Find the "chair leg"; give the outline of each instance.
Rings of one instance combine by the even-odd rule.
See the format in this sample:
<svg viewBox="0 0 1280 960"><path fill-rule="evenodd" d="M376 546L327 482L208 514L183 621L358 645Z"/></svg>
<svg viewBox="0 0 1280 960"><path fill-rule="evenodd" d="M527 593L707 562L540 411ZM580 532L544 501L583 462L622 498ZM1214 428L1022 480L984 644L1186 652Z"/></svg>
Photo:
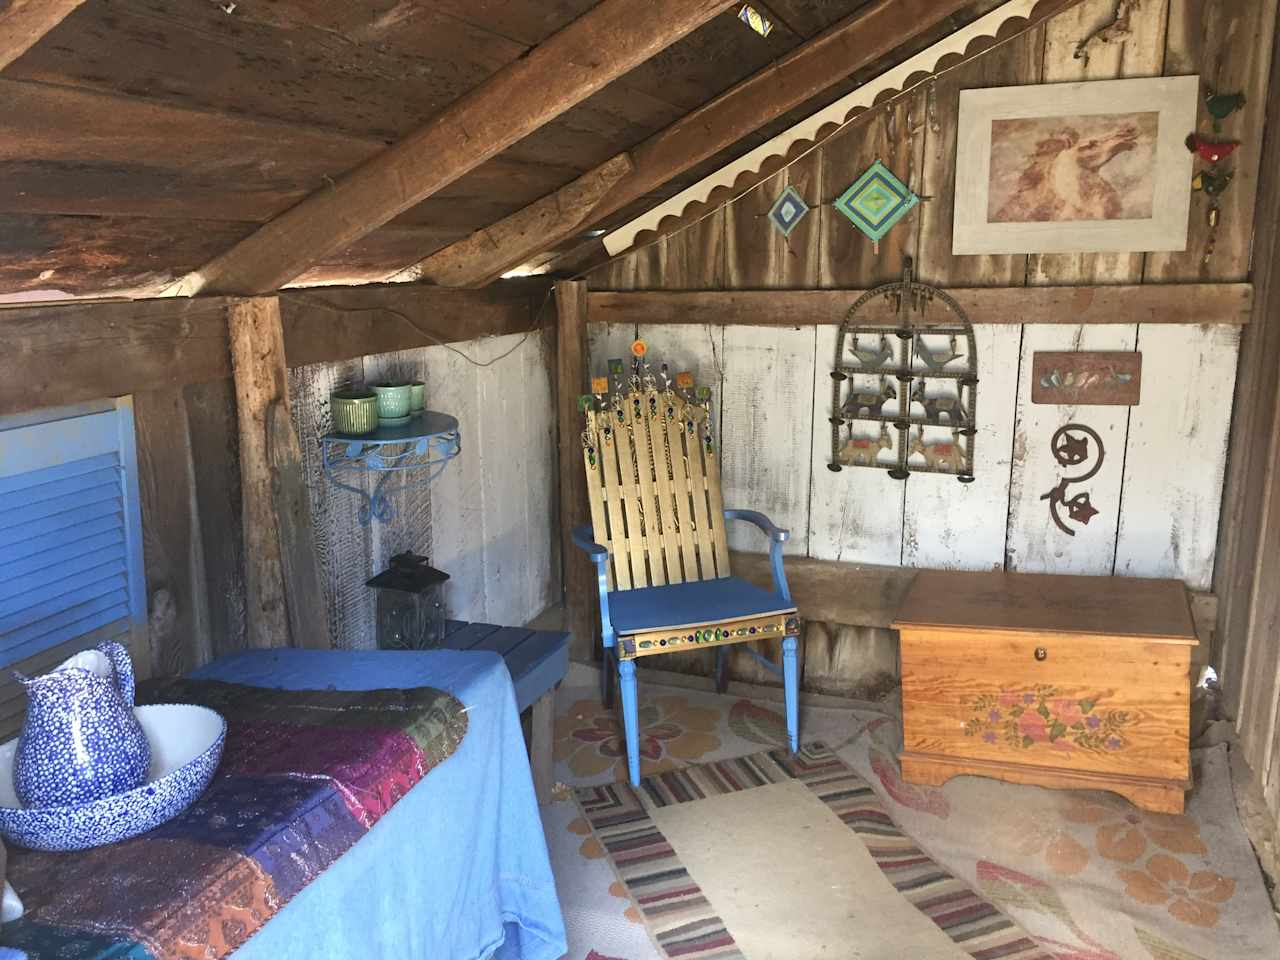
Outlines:
<svg viewBox="0 0 1280 960"><path fill-rule="evenodd" d="M601 688L600 692L602 705L607 709L612 709L614 701L615 671L617 667L616 659L613 647L606 647L603 651L603 657L601 665Z"/></svg>
<svg viewBox="0 0 1280 960"><path fill-rule="evenodd" d="M799 685L797 648L798 642L797 637L786 637L783 642L784 691L787 727L790 750L794 754L798 749L798 723L799 719L798 690Z"/></svg>
<svg viewBox="0 0 1280 960"><path fill-rule="evenodd" d="M638 711L635 672L635 663L631 660L622 660L619 665L620 689L623 709L629 778L632 785L638 787L640 778Z"/></svg>
<svg viewBox="0 0 1280 960"><path fill-rule="evenodd" d="M727 674L728 658L726 646L718 646L716 650L715 677L715 689L718 694L724 694L727 688L728 678Z"/></svg>

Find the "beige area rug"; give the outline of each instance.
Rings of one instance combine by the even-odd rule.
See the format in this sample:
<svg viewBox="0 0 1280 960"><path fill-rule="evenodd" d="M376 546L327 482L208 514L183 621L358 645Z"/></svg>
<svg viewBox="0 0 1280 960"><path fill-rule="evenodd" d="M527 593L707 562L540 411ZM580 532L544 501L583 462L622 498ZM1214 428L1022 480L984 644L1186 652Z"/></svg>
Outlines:
<svg viewBox="0 0 1280 960"><path fill-rule="evenodd" d="M849 832L822 845L839 853L814 859L811 880L846 886L859 860L848 850L851 840L874 860L876 843L914 849L948 877L947 891L972 895L974 908L1028 937L1036 952L1021 954L1069 960L1239 960L1280 957L1280 936L1255 859L1236 812L1225 745L1193 752L1194 787L1184 816L1149 814L1108 793L1045 790L972 777L956 778L940 789L903 783L896 762L899 732L895 718L867 711L804 708L801 727L806 742L822 738L864 785L884 820L860 831L840 821ZM822 956L832 940L844 956L880 956L874 952L909 927L880 904L868 912L862 900L878 887L861 878L856 902L846 905L863 934L854 944L842 943L849 928L833 897L813 898L805 886L792 908L780 909L771 901L790 900L783 859L762 883L754 866L708 871L699 842L713 842L717 833L734 837L723 856L735 863L772 861L774 837L813 816L812 803L779 820L757 805L792 804L765 791L796 790L795 777L772 779L748 790L719 791L675 805L653 797L654 773L690 775L712 763L774 750L786 741L781 706L660 685L641 686L645 792L626 802L620 724L595 698L590 676L562 688L558 703L556 776L567 784L600 788L595 803L617 805L614 815L640 814L690 862L682 865L728 934L750 940L750 950L734 944L727 953L673 953L660 947L641 899L615 872L604 813L566 800L543 809L570 939L569 960L648 960L665 956L769 957L777 931L754 933L737 918L761 905L786 937L807 937L793 960ZM878 888L910 906L917 930L921 911L909 891L880 869ZM803 932L786 919L801 909L824 911ZM717 822L699 841L689 821ZM971 957L979 955L947 935L948 945ZM914 948L896 956L933 958L933 954ZM824 937L828 923L842 933Z"/></svg>

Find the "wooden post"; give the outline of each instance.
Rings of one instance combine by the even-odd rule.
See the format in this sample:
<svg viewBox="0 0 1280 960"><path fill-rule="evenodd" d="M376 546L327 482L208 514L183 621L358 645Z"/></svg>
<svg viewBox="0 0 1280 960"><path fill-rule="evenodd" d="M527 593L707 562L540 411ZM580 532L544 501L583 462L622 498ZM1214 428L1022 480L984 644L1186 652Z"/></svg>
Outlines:
<svg viewBox="0 0 1280 960"><path fill-rule="evenodd" d="M272 475L273 502L279 533L279 542L285 597L293 646L327 649L332 646L324 603L318 559L315 546L309 496L304 477L299 443L286 402L283 398L272 403L268 412L268 452Z"/></svg>
<svg viewBox="0 0 1280 960"><path fill-rule="evenodd" d="M560 478L560 518L566 627L571 633L570 657L587 663L595 659L599 629L597 589L593 566L571 539L572 527L590 521L580 445L581 417L577 409L577 397L588 389L587 350L587 283L580 281L566 281L555 284L558 322L556 395L559 444L558 455Z"/></svg>
<svg viewBox="0 0 1280 960"><path fill-rule="evenodd" d="M148 619L152 674L159 676L178 676L213 659L200 511L198 505L187 408L181 386L137 393L134 397L145 569L148 595Z"/></svg>
<svg viewBox="0 0 1280 960"><path fill-rule="evenodd" d="M227 318L236 394L241 468L246 577L248 646L265 648L289 646L290 636L268 440L268 420L273 403L288 404L288 388L279 300L273 296L233 302ZM321 603L319 594L312 601Z"/></svg>

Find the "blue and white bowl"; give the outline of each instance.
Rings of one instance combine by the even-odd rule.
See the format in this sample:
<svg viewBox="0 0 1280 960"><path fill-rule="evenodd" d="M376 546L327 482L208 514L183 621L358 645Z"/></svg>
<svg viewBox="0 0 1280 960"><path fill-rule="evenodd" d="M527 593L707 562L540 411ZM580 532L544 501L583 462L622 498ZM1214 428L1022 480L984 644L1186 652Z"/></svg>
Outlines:
<svg viewBox="0 0 1280 960"><path fill-rule="evenodd" d="M14 789L13 770L17 739L0 745L0 835L17 846L46 851L64 851L85 849L119 841L146 832L179 815L206 789L221 759L227 723L217 712L204 707L180 703L136 707L134 712L150 743L151 759L146 782L135 788L91 802L57 807L22 807Z"/></svg>

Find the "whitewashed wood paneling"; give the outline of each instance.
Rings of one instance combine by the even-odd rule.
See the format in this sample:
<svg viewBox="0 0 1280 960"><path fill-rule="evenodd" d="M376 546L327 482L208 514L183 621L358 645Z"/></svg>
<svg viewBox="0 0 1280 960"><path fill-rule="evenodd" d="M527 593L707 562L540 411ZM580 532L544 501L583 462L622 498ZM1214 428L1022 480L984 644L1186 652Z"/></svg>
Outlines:
<svg viewBox="0 0 1280 960"><path fill-rule="evenodd" d="M838 334L838 327L825 326L817 329L812 383L811 462L811 493L809 517L809 554L815 558L879 564L899 564L902 559L903 536L904 484L889 477L885 470L847 467L836 473L828 469L831 462L832 371ZM733 450L725 450L726 459L735 455ZM891 401L885 408L886 412L894 408ZM875 434L868 423L868 435ZM886 460L892 452L884 451Z"/></svg>
<svg viewBox="0 0 1280 960"><path fill-rule="evenodd" d="M301 440L329 620L337 645L350 648L374 646L374 600L364 581L385 567L390 556L405 549L429 555L433 564L452 576L445 589L449 615L459 619L521 625L549 606L558 587L558 572L552 569L554 481L554 410L545 351L540 336L514 335L446 346L436 346L290 370L294 420ZM462 451L429 488L412 486L410 476L387 483L394 514L388 523L358 524L359 498L330 484L321 471L318 437L329 430L328 393L344 385L393 379L423 379L427 385L427 407L456 415L461 427ZM516 347L511 354L487 367L475 366L456 351L483 363ZM376 475L360 485L370 491Z"/></svg>
<svg viewBox="0 0 1280 960"><path fill-rule="evenodd" d="M1032 357L1037 350L1133 350L1136 338L1135 326L1098 325L1094 326L1027 326L1022 341L1020 380L1015 425L1006 558L1009 569L1018 571L1108 575L1113 572L1127 431L1130 408L1126 406L1080 406L1037 404L1031 402ZM1050 444L1055 430L1071 422L1090 426L1101 438L1106 453L1101 471L1088 481L1069 487L1068 498L1088 490L1092 505L1100 512L1086 525L1066 521L1076 535L1065 534L1053 522L1043 495L1056 486L1064 472L1077 475L1088 468L1062 468L1052 455Z"/></svg>
<svg viewBox="0 0 1280 960"><path fill-rule="evenodd" d="M1015 414L1018 394L1018 373L1022 328L1008 325L979 325L974 327L978 353L977 431L973 483L963 484L951 477L929 474L913 474L906 483L902 563L907 566L941 569L1000 569L1004 566ZM939 431L938 438L945 438L947 432Z"/></svg>
<svg viewBox="0 0 1280 960"><path fill-rule="evenodd" d="M808 555L808 537L812 431L803 428L812 417L812 390L816 328L777 328L737 326L724 329L723 380L720 403L721 425L723 501L726 507L758 510L793 534L784 546L786 554ZM755 527L736 522L728 527L729 548L764 553L769 543Z"/></svg>
<svg viewBox="0 0 1280 960"><path fill-rule="evenodd" d="M1209 326L1141 326L1137 346L1143 356L1142 403L1132 409L1127 442L1115 569L1116 574L1184 579L1194 589L1209 589L1211 585L1239 344L1239 327Z"/></svg>
<svg viewBox="0 0 1280 960"><path fill-rule="evenodd" d="M308 489L313 521L313 537L319 562L326 612L334 644L342 649L373 646L375 615L374 599L364 583L372 574L370 529L359 524L360 497L332 484L323 471L319 438L332 429L328 398L333 391L364 380L363 361L355 360L293 368L289 372L291 412L300 443L304 475ZM347 481L363 488L364 477Z"/></svg>

